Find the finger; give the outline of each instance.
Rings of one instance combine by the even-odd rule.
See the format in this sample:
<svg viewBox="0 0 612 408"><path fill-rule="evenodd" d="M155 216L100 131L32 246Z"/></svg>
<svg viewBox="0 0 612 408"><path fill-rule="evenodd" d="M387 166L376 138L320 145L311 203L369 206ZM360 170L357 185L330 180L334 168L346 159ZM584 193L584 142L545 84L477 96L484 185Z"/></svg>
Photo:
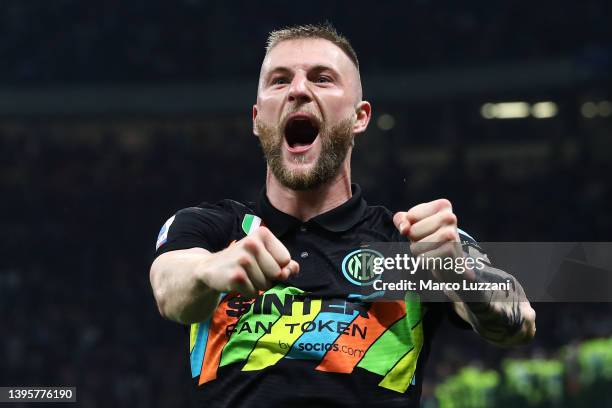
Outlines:
<svg viewBox="0 0 612 408"><path fill-rule="evenodd" d="M408 219L411 224L414 224L421 220L430 216L444 209L451 209L452 211L452 206L449 200L445 199L439 199L427 203L423 203L411 208L408 212Z"/></svg>
<svg viewBox="0 0 612 408"><path fill-rule="evenodd" d="M288 265L291 259L290 253L284 245L274 235L270 230L265 227L259 227L257 232L267 250L281 268L283 268Z"/></svg>
<svg viewBox="0 0 612 408"><path fill-rule="evenodd" d="M256 288L253 285L248 276L246 271L241 267L230 279L228 287L223 291L228 292L238 292L248 297L254 297L258 292Z"/></svg>
<svg viewBox="0 0 612 408"><path fill-rule="evenodd" d="M279 276L281 268L267 251L261 239L256 236L247 236L241 240L243 252L239 256L238 261L239 265L247 271L249 277L256 288L265 289L269 286L269 276Z"/></svg>
<svg viewBox="0 0 612 408"><path fill-rule="evenodd" d="M266 275L262 271L259 265L258 258L262 256L263 253L267 252L260 239L251 236L247 236L241 240L241 247L237 260L238 266L242 268L246 271L248 278L256 289L266 289L270 287L270 283ZM278 272L281 268L274 264L274 269Z"/></svg>
<svg viewBox="0 0 612 408"><path fill-rule="evenodd" d="M460 244L456 242L447 241L447 242L442 243L436 248L424 253L423 256L428 259L433 259L437 258L444 259L450 258L454 261L462 256Z"/></svg>
<svg viewBox="0 0 612 408"><path fill-rule="evenodd" d="M288 265L283 269L287 271L288 271L290 276L296 275L299 274L300 269L299 265L296 261L292 260L291 260Z"/></svg>
<svg viewBox="0 0 612 408"><path fill-rule="evenodd" d="M258 289L266 290L272 286L271 282L261 269L255 259L252 259L252 261L243 266L243 267L247 273L249 279L253 286Z"/></svg>
<svg viewBox="0 0 612 408"><path fill-rule="evenodd" d="M457 219L454 213L449 209L445 209L421 220L412 225L409 232L410 241L419 241L433 234L444 226L453 226L457 224Z"/></svg>
<svg viewBox="0 0 612 408"><path fill-rule="evenodd" d="M435 242L421 241L419 242L412 242L410 245L410 251L413 257L416 257L427 253L437 248L444 243L439 242Z"/></svg>
<svg viewBox="0 0 612 408"><path fill-rule="evenodd" d="M393 216L393 220L394 224L398 230L402 235L407 235L411 225L409 221L407 216L407 212L398 212Z"/></svg>
<svg viewBox="0 0 612 408"><path fill-rule="evenodd" d="M285 280L299 273L299 265L296 261L292 260L291 260L288 265L281 269L280 278L279 276L278 280Z"/></svg>
<svg viewBox="0 0 612 408"><path fill-rule="evenodd" d="M459 239L456 227L451 226L447 226L437 230L432 234L416 242L412 242L410 245L410 249L413 256L418 256L434 250L449 242L459 243Z"/></svg>
<svg viewBox="0 0 612 408"><path fill-rule="evenodd" d="M286 268L281 268L276 260L272 256L265 248L262 243L262 248L263 250L259 252L256 258L258 264L261 270L267 279L271 281L274 280L284 280L289 276L289 272L282 270Z"/></svg>

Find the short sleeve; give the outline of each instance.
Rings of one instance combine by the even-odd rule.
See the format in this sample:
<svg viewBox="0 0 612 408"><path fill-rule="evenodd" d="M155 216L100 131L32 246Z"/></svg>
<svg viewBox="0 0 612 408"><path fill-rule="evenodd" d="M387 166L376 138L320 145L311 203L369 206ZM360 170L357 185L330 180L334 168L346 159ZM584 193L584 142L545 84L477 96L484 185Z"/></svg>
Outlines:
<svg viewBox="0 0 612 408"><path fill-rule="evenodd" d="M166 221L161 228L157 238L155 254L155 258L164 253L169 251L199 247L212 252L220 251L228 246L235 221L235 217L231 209L226 207L219 203L215 204L209 204L203 203L196 207L191 207L180 210Z"/></svg>
<svg viewBox="0 0 612 408"><path fill-rule="evenodd" d="M463 251L465 254L474 258L478 258L482 259L485 264L490 265L492 264L488 256L479 243L473 237L463 230L458 228L458 232Z"/></svg>

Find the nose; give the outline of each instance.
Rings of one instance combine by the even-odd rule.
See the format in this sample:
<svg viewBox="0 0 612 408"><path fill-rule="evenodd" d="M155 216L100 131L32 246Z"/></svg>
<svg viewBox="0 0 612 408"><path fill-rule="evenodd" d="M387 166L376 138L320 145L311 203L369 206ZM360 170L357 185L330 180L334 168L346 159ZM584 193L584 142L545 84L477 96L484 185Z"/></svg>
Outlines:
<svg viewBox="0 0 612 408"><path fill-rule="evenodd" d="M293 78L289 89L288 96L288 102L304 103L309 102L313 99L312 98L308 84L308 80L305 75L298 73Z"/></svg>

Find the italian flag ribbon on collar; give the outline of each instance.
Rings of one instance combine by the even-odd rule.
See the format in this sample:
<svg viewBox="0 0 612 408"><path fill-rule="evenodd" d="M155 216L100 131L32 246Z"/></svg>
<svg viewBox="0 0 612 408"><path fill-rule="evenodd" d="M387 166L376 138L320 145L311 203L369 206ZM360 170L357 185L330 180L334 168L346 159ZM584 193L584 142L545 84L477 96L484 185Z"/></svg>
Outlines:
<svg viewBox="0 0 612 408"><path fill-rule="evenodd" d="M252 214L245 214L245 215L242 221L242 230L246 233L244 234L249 235L252 234L261 224L262 226L262 219Z"/></svg>

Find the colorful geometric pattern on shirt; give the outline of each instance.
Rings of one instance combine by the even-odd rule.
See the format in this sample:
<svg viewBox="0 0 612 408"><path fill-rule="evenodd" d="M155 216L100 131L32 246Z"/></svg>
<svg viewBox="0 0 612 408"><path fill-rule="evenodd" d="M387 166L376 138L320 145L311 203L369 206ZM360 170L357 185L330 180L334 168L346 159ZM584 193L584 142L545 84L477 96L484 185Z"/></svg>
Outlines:
<svg viewBox="0 0 612 408"><path fill-rule="evenodd" d="M350 374L356 366L381 376L379 386L398 392L406 392L415 373L417 360L423 344L423 333L421 304L417 296L407 297L406 301L372 303L367 311L348 305L342 312L330 311L330 306L324 307L322 299L310 298L301 289L277 285L259 296L257 300L245 299L235 295L227 295L221 302L215 313L209 321L192 325L190 342L192 377L199 377L198 383L202 384L215 379L218 367L244 362L242 371L257 371L273 365L283 358L320 361L315 370Z"/></svg>

